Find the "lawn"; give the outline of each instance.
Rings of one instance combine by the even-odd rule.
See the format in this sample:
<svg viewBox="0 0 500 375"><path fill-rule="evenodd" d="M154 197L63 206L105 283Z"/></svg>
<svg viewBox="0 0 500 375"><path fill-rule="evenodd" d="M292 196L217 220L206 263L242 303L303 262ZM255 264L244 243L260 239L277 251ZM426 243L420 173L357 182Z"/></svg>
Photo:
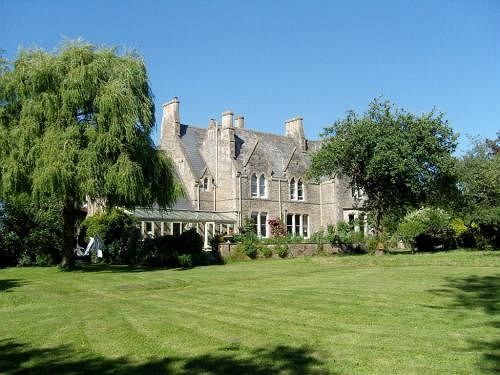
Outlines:
<svg viewBox="0 0 500 375"><path fill-rule="evenodd" d="M493 373L500 369L500 253L456 251L436 254L338 257L313 257L284 260L263 260L183 270L151 270L92 266L64 273L56 268L14 268L0 270L0 373L12 374L39 373L86 373L259 374L409 374Z"/></svg>

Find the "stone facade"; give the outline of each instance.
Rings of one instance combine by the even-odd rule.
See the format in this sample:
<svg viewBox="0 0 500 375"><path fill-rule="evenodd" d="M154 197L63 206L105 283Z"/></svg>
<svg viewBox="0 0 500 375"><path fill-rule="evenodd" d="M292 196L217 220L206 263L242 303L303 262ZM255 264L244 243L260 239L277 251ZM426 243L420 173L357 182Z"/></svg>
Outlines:
<svg viewBox="0 0 500 375"><path fill-rule="evenodd" d="M236 214L235 228L241 227L247 217L256 219L258 233L263 236L269 236L269 226L267 221L272 218L281 218L289 231L306 237L322 228L357 215L351 192L344 181L338 179L315 183L306 180L305 174L309 165L311 153L320 148L320 142L307 140L304 135L303 120L299 116L285 122L284 135L269 134L250 130L245 128L243 116L238 116L235 120L232 112L222 112L220 125L212 118L205 128L183 124L180 118L179 99L175 98L163 106L160 146L174 161L176 172L182 182L187 199L195 210L219 212L231 212Z"/></svg>

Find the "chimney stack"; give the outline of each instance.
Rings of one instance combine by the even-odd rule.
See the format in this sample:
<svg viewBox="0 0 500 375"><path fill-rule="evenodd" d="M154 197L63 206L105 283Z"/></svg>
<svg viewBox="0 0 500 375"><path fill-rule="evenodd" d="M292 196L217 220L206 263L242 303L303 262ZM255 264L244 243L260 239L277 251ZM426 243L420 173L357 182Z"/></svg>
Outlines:
<svg viewBox="0 0 500 375"><path fill-rule="evenodd" d="M244 117L242 116L237 116L235 120L235 127L240 129L244 128Z"/></svg>
<svg viewBox="0 0 500 375"><path fill-rule="evenodd" d="M161 126L160 139L160 145L164 145L166 146L169 141L173 141L175 136L180 136L180 124L179 105L179 101L177 97L174 97L172 100L164 104L163 105L163 114Z"/></svg>
<svg viewBox="0 0 500 375"><path fill-rule="evenodd" d="M233 114L231 111L227 111L222 113L222 128L232 128L233 126Z"/></svg>
<svg viewBox="0 0 500 375"><path fill-rule="evenodd" d="M306 151L306 143L304 134L303 123L303 117L296 117L289 120L285 121L286 131L285 135L288 137L293 138L298 142L300 147L302 151Z"/></svg>

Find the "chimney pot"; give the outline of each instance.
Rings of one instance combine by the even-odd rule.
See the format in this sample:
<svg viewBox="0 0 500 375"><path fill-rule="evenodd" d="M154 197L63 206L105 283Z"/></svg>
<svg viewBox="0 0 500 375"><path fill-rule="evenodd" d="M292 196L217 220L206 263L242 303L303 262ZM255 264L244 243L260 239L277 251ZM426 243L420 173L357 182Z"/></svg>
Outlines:
<svg viewBox="0 0 500 375"><path fill-rule="evenodd" d="M244 128L244 117L242 116L237 116L235 119L235 127L240 129Z"/></svg>
<svg viewBox="0 0 500 375"><path fill-rule="evenodd" d="M233 113L230 111L226 111L222 113L222 128L232 128L233 126Z"/></svg>

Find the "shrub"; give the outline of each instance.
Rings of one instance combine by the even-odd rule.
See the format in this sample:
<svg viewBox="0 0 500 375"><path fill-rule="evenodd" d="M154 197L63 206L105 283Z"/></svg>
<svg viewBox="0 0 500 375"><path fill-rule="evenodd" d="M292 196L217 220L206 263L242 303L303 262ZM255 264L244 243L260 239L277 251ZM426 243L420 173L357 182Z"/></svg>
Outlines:
<svg viewBox="0 0 500 375"><path fill-rule="evenodd" d="M207 263L207 259L203 250L203 240L193 227L177 236L168 235L152 238L146 238L142 244L141 251L143 258L143 263L151 266L160 267L190 267L194 265L202 265ZM185 265L189 262L189 266Z"/></svg>
<svg viewBox="0 0 500 375"><path fill-rule="evenodd" d="M398 227L397 234L405 241L410 244L412 250L431 250L439 246L446 248L453 246L453 230L450 226L450 216L443 210L439 208L432 208L428 207L417 210L411 212L406 215Z"/></svg>
<svg viewBox="0 0 500 375"><path fill-rule="evenodd" d="M193 263L192 258L190 254L182 254L177 257L179 265L184 268L187 268L192 267Z"/></svg>
<svg viewBox="0 0 500 375"><path fill-rule="evenodd" d="M257 243L257 241L253 241L246 239L248 240L244 240L241 244L241 248L242 252L252 259L255 259L258 253L259 247Z"/></svg>
<svg viewBox="0 0 500 375"><path fill-rule="evenodd" d="M268 224L270 225L271 235L274 237L285 237L287 233L286 234L286 229L281 219L277 218L273 218L268 220Z"/></svg>
<svg viewBox="0 0 500 375"><path fill-rule="evenodd" d="M269 258L272 257L273 253L272 249L267 246L261 246L259 249L260 254L265 258Z"/></svg>
<svg viewBox="0 0 500 375"><path fill-rule="evenodd" d="M280 258L284 258L287 257L289 249L287 244L285 243L280 244L276 245L274 249L276 253Z"/></svg>
<svg viewBox="0 0 500 375"><path fill-rule="evenodd" d="M346 222L342 221L340 221L337 225L335 240L339 245L351 245L352 243L352 229L350 224Z"/></svg>

